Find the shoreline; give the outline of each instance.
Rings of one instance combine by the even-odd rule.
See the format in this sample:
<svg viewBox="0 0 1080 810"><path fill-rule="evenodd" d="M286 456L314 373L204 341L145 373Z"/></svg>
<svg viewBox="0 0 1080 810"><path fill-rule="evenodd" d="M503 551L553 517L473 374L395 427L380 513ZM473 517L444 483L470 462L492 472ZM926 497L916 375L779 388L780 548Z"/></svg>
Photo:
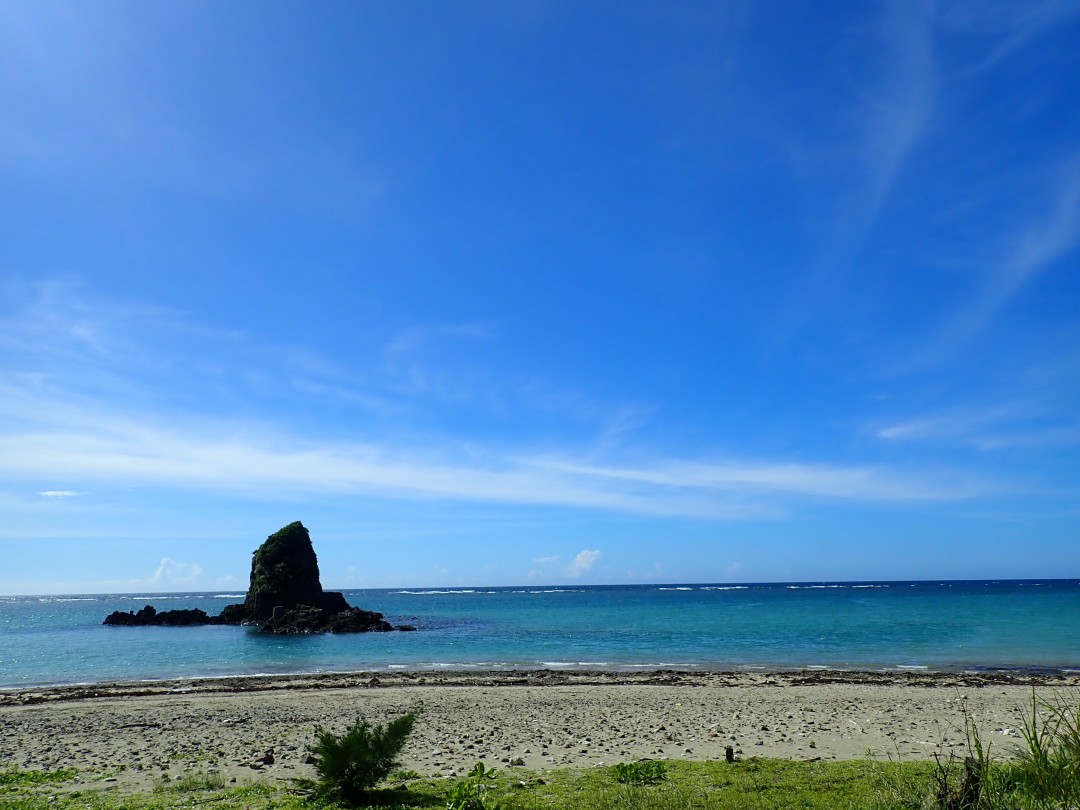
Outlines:
<svg viewBox="0 0 1080 810"><path fill-rule="evenodd" d="M171 680L42 688L0 693L0 760L23 769L78 768L79 776L63 789L97 788L127 792L148 791L165 779L213 771L229 782L269 781L285 784L291 779L314 776L308 754L316 725L339 732L359 716L379 724L415 708L422 713L403 755L403 767L427 777L453 777L465 774L478 760L502 769L520 766L539 773L558 768L586 768L644 759L721 761L729 744L742 759L757 756L798 760L931 759L935 754L961 756L967 751L966 725L972 721L996 756L1006 756L1018 742L1022 713L1030 710L1032 698L1076 700L1080 676L988 673L894 673L807 670L753 673L658 670L647 673L525 670L510 672L382 672Z"/></svg>
<svg viewBox="0 0 1080 810"><path fill-rule="evenodd" d="M371 670L202 676L0 687L0 707L112 697L143 697L162 694L221 694L298 689L386 688L416 686L468 687L547 686L623 686L627 685L732 687L757 685L772 686L793 686L843 684L881 686L982 688L992 686L1007 686L1080 688L1080 671L1034 668L970 670L779 668L727 669L664 668L648 669L537 668L503 669Z"/></svg>

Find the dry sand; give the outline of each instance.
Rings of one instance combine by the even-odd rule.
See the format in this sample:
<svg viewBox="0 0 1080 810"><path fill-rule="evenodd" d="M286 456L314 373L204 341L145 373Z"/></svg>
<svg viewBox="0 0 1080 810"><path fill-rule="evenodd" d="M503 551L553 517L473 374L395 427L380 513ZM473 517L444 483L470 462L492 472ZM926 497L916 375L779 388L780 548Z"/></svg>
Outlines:
<svg viewBox="0 0 1080 810"><path fill-rule="evenodd" d="M1080 678L1032 675L898 674L826 672L742 673L583 673L543 671L511 673L409 673L235 678L0 691L0 764L31 769L79 768L81 781L126 791L147 789L163 778L214 770L240 782L313 776L308 754L316 725L341 731L359 715L380 723L414 707L424 712L403 754L404 766L426 776L464 774L478 759L497 767L523 766L539 772L560 767L584 767L644 759L722 760L729 744L741 755L798 759L900 758L924 759L939 751L963 754L965 717L971 717L995 751L1006 755L1016 743L1021 708L1030 705L1033 686L1041 698L1062 694L1075 701Z"/></svg>

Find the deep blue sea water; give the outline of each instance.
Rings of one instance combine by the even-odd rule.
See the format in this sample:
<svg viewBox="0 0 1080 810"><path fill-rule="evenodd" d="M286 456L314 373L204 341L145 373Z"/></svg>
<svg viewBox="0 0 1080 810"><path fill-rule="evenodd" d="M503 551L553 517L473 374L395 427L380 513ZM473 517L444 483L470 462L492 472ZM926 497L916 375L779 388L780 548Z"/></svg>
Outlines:
<svg viewBox="0 0 1080 810"><path fill-rule="evenodd" d="M16 597L0 597L0 687L249 674L448 669L594 668L607 669L766 669L809 668L964 670L1007 669L1080 671L1080 580L1045 580L731 585L650 585L605 587L396 589L345 591L350 604L384 613L391 622L416 624L419 632L281 637L242 627L124 628L102 626L106 614L153 604L159 609L200 608L215 614L226 604L243 601L243 593L216 593Z"/></svg>

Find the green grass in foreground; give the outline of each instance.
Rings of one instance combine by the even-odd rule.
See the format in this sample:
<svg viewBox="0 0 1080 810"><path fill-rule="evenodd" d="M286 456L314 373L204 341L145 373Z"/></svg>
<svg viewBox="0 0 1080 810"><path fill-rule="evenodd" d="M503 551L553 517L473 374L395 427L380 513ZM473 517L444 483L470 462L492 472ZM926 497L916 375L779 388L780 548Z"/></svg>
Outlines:
<svg viewBox="0 0 1080 810"><path fill-rule="evenodd" d="M832 810L920 807L933 795L932 764L859 761L831 763L754 759L733 763L667 763L664 779L648 785L621 783L616 768L561 770L540 775L521 769L501 770L484 785L482 804L474 805L475 810L528 810L544 808L580 808L584 810L675 808L796 808ZM71 785L70 775L23 771L10 773L0 784L0 807L21 810L40 808L66 810L166 810L204 805L217 810L258 810L276 808L287 810L329 810L341 805L321 802L309 791L264 785L228 786L212 774L196 774L160 786L149 794L123 795L92 782ZM443 779L421 779L369 792L366 806L393 808L446 808L448 799L457 782ZM914 801L904 801L899 794L913 791L917 796Z"/></svg>

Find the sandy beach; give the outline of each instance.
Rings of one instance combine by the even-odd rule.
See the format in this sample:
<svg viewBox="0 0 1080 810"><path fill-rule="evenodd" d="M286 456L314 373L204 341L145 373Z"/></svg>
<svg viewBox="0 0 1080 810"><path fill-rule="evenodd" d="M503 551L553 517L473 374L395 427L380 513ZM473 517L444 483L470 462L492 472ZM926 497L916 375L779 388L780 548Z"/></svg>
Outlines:
<svg viewBox="0 0 1080 810"><path fill-rule="evenodd" d="M405 750L404 767L429 777L461 775L478 760L497 767L522 766L539 772L560 767L586 767L647 758L705 760L722 759L729 744L743 757L849 759L869 756L920 759L939 751L963 753L965 716L972 718L997 753L1007 754L1016 743L1021 708L1030 704L1033 687L1040 697L1066 696L1075 701L1080 678L1021 674L860 673L808 671L775 673L618 673L539 671L535 672L354 674L189 680L0 691L0 763L28 769L78 768L81 779L124 791L147 789L167 775L170 779L192 772L218 771L229 781L284 780L313 775L307 752L317 725L340 731L359 715L379 723L415 707L424 712Z"/></svg>

